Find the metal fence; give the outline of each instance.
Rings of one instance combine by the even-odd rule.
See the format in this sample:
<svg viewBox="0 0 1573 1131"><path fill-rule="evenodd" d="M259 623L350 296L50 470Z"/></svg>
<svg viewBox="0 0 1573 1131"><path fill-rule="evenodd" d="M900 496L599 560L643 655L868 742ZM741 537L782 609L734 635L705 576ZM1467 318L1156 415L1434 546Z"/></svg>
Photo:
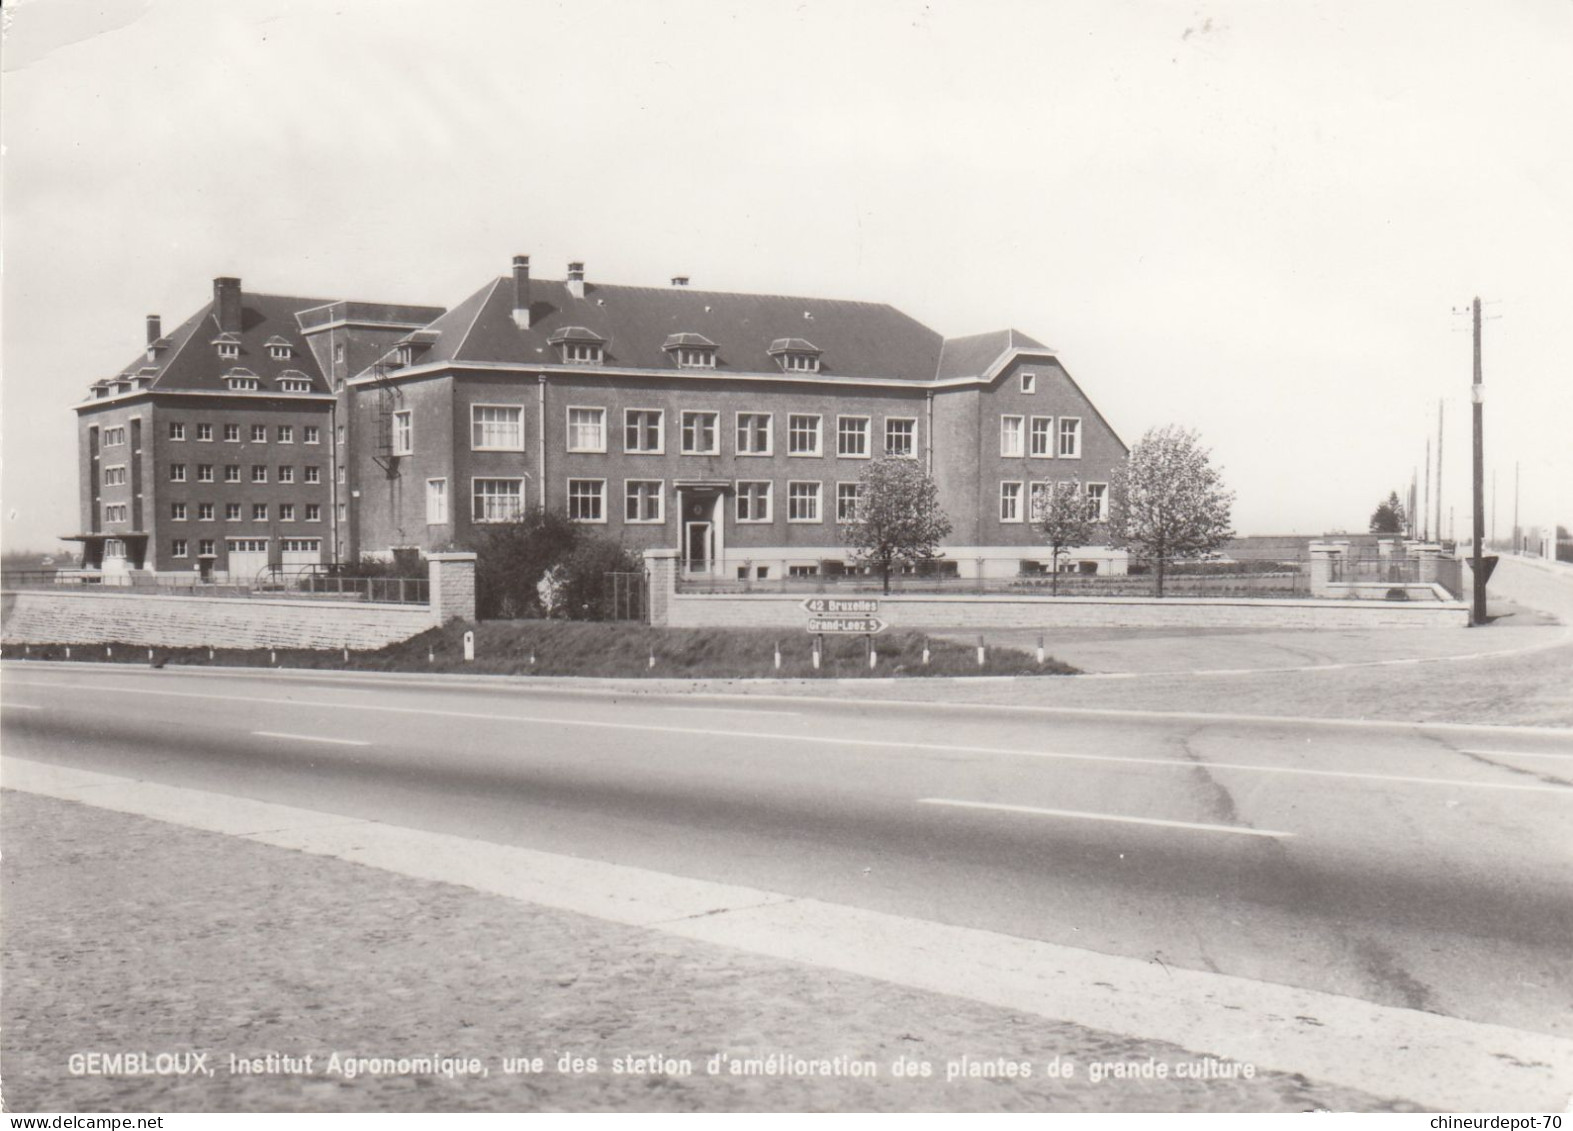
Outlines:
<svg viewBox="0 0 1573 1131"><path fill-rule="evenodd" d="M647 602L648 578L644 572L612 572L607 575L609 607L607 619L619 621L647 622Z"/></svg>
<svg viewBox="0 0 1573 1131"><path fill-rule="evenodd" d="M79 570L8 570L0 574L0 589L54 589L85 586L140 595L183 596L248 599L265 598L314 599L404 604L429 604L428 578L350 577L309 570L297 572L264 571L251 580L204 581L196 576L98 572Z"/></svg>
<svg viewBox="0 0 1573 1131"><path fill-rule="evenodd" d="M1008 594L1042 596L1152 596L1156 590L1156 562L1129 560L1123 573L1110 572L1110 562L1092 563L1095 573L1078 560L1055 574L1037 561L1006 562L995 559L940 559L899 567L889 578L889 591L894 594ZM677 587L683 593L876 593L885 588L878 569L839 562L749 559L732 561L707 573L679 572ZM1273 562L1214 562L1179 560L1165 562L1163 591L1166 596L1249 597L1309 597L1309 564L1299 558Z"/></svg>

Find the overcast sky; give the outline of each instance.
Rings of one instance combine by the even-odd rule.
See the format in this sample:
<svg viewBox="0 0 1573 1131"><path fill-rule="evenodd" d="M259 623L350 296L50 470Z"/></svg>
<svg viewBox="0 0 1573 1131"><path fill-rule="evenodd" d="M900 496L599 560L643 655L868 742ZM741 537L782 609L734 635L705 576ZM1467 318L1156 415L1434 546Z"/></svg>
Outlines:
<svg viewBox="0 0 1573 1131"><path fill-rule="evenodd" d="M1568 0L1283 3L736 0L547 3L530 0L32 0L7 6L4 45L3 535L8 548L45 548L78 527L73 402L138 354L148 312L174 326L209 299L214 275L240 275L247 290L453 305L526 252L543 278L582 258L592 281L655 285L685 273L700 287L890 302L949 336L1012 326L1049 343L1127 443L1170 421L1198 428L1237 494L1235 528L1247 534L1360 530L1388 490L1406 490L1445 401L1444 525L1468 532L1470 337L1454 309L1485 297L1487 495L1495 471L1501 536L1511 529L1514 463L1521 465L1523 522L1573 522L1573 10Z"/></svg>

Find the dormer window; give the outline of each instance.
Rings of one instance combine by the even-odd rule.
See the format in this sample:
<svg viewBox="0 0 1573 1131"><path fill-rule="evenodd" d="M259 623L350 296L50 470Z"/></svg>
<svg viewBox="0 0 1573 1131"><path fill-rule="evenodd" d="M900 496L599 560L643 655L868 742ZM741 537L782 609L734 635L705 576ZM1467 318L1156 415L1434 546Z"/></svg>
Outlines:
<svg viewBox="0 0 1573 1131"><path fill-rule="evenodd" d="M226 331L214 339L212 343L217 349L219 358L229 360L238 359L240 352L240 339L234 334Z"/></svg>
<svg viewBox="0 0 1573 1131"><path fill-rule="evenodd" d="M226 384L229 391L258 391L259 383L257 376L249 370L237 367L228 371L225 375Z"/></svg>
<svg viewBox="0 0 1573 1131"><path fill-rule="evenodd" d="M820 359L822 352L810 342L801 338L784 338L773 341L768 352L780 365L784 372L793 373L814 373L820 371Z"/></svg>
<svg viewBox="0 0 1573 1131"><path fill-rule="evenodd" d="M274 360L289 360L293 355L293 347L288 341L280 336L275 335L269 338L265 344L270 358Z"/></svg>
<svg viewBox="0 0 1573 1131"><path fill-rule="evenodd" d="M412 365L414 357L414 348L410 345L399 345L394 352L394 360L396 365L402 367Z"/></svg>
<svg viewBox="0 0 1573 1131"><path fill-rule="evenodd" d="M663 347L679 368L698 368L713 369L716 364L716 344L702 335L695 333L676 333L668 336Z"/></svg>
<svg viewBox="0 0 1573 1131"><path fill-rule="evenodd" d="M283 392L296 393L310 393L312 389L312 381L309 376L299 370L285 370L277 379L279 390Z"/></svg>
<svg viewBox="0 0 1573 1131"><path fill-rule="evenodd" d="M583 326L569 326L558 330L549 337L548 342L560 349L562 360L565 364L598 365L603 362L605 339Z"/></svg>

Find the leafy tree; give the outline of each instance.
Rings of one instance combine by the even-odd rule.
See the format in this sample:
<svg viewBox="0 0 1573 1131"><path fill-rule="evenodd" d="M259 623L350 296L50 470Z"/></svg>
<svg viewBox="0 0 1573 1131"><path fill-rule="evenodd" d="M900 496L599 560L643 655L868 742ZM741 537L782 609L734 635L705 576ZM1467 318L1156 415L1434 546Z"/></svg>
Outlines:
<svg viewBox="0 0 1573 1131"><path fill-rule="evenodd" d="M1373 513L1369 522L1369 532L1377 534L1402 534L1407 528L1407 518L1404 507L1396 491L1392 491L1386 500L1379 505Z"/></svg>
<svg viewBox="0 0 1573 1131"><path fill-rule="evenodd" d="M534 507L515 521L477 526L471 547L477 554L477 614L483 618L512 618L542 614L538 587L541 577L573 552L584 531L569 520L563 513Z"/></svg>
<svg viewBox="0 0 1573 1131"><path fill-rule="evenodd" d="M1051 550L1051 592L1056 596L1061 554L1072 547L1088 545L1094 538L1095 521L1089 509L1089 502L1079 478L1048 485L1032 517L1035 527Z"/></svg>
<svg viewBox="0 0 1573 1131"><path fill-rule="evenodd" d="M560 614L574 620L595 620L612 619L613 583L609 575L613 573L643 573L643 562L640 557L608 538L600 535L590 534L581 537L573 549L560 564L560 586L556 594L561 606Z"/></svg>
<svg viewBox="0 0 1573 1131"><path fill-rule="evenodd" d="M889 593L891 570L897 563L939 558L939 543L950 533L951 523L938 504L938 487L915 460L886 456L867 465L860 477L855 522L840 524L841 537L856 560L879 568L884 593Z"/></svg>
<svg viewBox="0 0 1573 1131"><path fill-rule="evenodd" d="M1229 519L1234 493L1226 488L1195 431L1171 425L1149 430L1111 476L1111 507L1110 540L1113 545L1133 550L1154 562L1157 596L1162 597L1165 565L1169 560L1199 557L1212 552L1234 536Z"/></svg>

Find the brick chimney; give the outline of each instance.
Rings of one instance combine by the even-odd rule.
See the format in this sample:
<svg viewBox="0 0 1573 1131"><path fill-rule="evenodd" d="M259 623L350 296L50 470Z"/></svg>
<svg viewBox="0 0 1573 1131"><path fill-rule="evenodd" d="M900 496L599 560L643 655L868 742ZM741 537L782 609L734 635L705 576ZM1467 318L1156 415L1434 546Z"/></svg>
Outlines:
<svg viewBox="0 0 1573 1131"><path fill-rule="evenodd" d="M239 333L242 328L241 298L241 279L230 277L217 277L213 283L214 290L213 313L222 332Z"/></svg>
<svg viewBox="0 0 1573 1131"><path fill-rule="evenodd" d="M671 286L676 287L685 287L689 285L689 277L685 275L671 277Z"/></svg>
<svg viewBox="0 0 1573 1131"><path fill-rule="evenodd" d="M531 324L530 305L530 278L529 271L530 263L529 256L520 254L513 257L512 271L514 292L513 319L518 329L529 329Z"/></svg>
<svg viewBox="0 0 1573 1131"><path fill-rule="evenodd" d="M573 297L581 299L585 297L585 270L584 263L576 261L568 263L567 274L567 288Z"/></svg>
<svg viewBox="0 0 1573 1131"><path fill-rule="evenodd" d="M156 314L146 315L146 342L150 346L161 338L161 317Z"/></svg>

